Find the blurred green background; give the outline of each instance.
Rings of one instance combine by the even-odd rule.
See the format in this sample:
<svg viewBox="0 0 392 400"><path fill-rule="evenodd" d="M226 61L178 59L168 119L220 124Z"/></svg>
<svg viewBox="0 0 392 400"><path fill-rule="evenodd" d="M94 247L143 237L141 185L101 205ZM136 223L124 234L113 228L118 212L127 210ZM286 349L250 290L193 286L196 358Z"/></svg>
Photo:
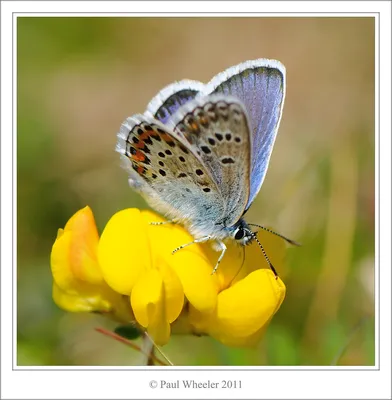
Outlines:
<svg viewBox="0 0 392 400"><path fill-rule="evenodd" d="M96 315L66 313L56 307L51 298L50 251L57 232L74 212L87 205L92 207L100 232L114 212L127 207L146 207L145 202L128 188L126 174L121 168L114 149L118 128L126 117L144 110L150 99L165 85L184 78L206 81L223 69L249 59L274 58L283 62L287 69L287 93L284 112L266 180L258 197L247 215L247 221L266 225L302 243L303 247L289 249L283 279L287 287L287 297L257 349L230 349L207 337L174 337L163 349L174 365L375 365L374 279L375 213L374 127L375 121L374 18L57 18L19 17L17 21L17 236L18 277L17 288L18 365L136 365L140 360L140 354L94 331L94 327L114 328L113 324Z"/></svg>

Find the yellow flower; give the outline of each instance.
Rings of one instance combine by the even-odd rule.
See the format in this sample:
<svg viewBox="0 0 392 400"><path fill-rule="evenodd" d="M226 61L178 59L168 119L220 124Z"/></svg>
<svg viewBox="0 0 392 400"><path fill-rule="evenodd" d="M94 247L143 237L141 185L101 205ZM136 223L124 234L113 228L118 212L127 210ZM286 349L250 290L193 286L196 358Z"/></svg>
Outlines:
<svg viewBox="0 0 392 400"><path fill-rule="evenodd" d="M129 209L118 212L113 216L106 226L99 243L99 261L105 280L114 290L130 297L131 305L137 322L146 328L158 344L165 344L169 340L172 324L176 326L185 303L189 303L188 327L189 331L198 334L207 334L226 344L237 346L251 345L257 342L263 330L282 303L285 293L285 286L270 270L257 244L248 247L246 261L243 262L243 248L231 243L227 252L215 275L211 275L219 254L212 250L209 243L185 247L173 255L171 250L195 240L182 227L173 224L151 225L150 222L163 222L162 218L152 212ZM272 235L267 234L265 243L268 253L276 266L281 265L277 260L283 253L283 244L280 239L267 237Z"/></svg>
<svg viewBox="0 0 392 400"><path fill-rule="evenodd" d="M256 242L252 242L250 246L240 247L234 243L229 245L226 253L216 273L219 281L219 291L216 308L213 313L208 314L200 312L191 306L189 314L190 321L196 332L208 334L226 345L235 346L251 346L256 344L259 340L272 317L277 312L285 297L285 286L281 279L275 277ZM258 236L274 266L281 272L285 250L285 245L282 239L264 231L260 231ZM213 266L216 261L216 256L209 247L203 245Z"/></svg>
<svg viewBox="0 0 392 400"><path fill-rule="evenodd" d="M211 274L220 253L213 251L210 243L192 245L184 248L173 255L171 251L180 246L191 242L195 239L181 226L173 224L154 225L150 222L164 222L162 218L153 212L128 209L116 213L109 221L99 239L92 212L87 206L71 218L64 230L60 230L52 251L51 264L54 281L53 298L59 306L70 311L102 311L110 313L123 322L134 320L148 331L158 345L166 345L172 333L208 334L226 345L247 346L257 343L265 328L282 303L285 295L285 286L281 280L275 278L256 243L244 248L230 242L226 254L216 273ZM280 270L284 248L283 241L263 231L259 236L274 265Z"/></svg>
<svg viewBox="0 0 392 400"><path fill-rule="evenodd" d="M192 307L190 309L190 320L192 324L198 332L208 334L224 344L234 346L247 346L254 345L259 340L264 328L279 308L284 298L285 292L285 287L283 283L280 279L276 280L274 275L270 270L264 269L260 269L251 273L245 278L219 293L218 298L217 305L213 313L209 314L204 314L199 312Z"/></svg>
<svg viewBox="0 0 392 400"><path fill-rule="evenodd" d="M169 224L157 226L149 222L163 222L162 218L148 211L142 211L135 209L126 209L115 214L107 224L101 237L98 250L99 260L104 278L111 288L118 292L130 297L132 309L138 323L146 328L157 344L166 344L170 337L171 329L170 325L178 318L184 306L184 296L197 309L203 312L211 313L215 309L217 298L218 287L216 277L211 275L211 269L207 258L199 246L191 246L180 251L175 256L171 255L172 250L182 244L191 242L193 239L183 228Z"/></svg>
<svg viewBox="0 0 392 400"><path fill-rule="evenodd" d="M133 319L131 311L120 295L112 290L104 280L97 259L97 252L99 237L92 211L88 206L77 212L67 223L64 229L59 229L57 237L52 249L50 261L53 278L53 299L58 306L68 311L77 312L101 312L110 314L114 318L125 323Z"/></svg>

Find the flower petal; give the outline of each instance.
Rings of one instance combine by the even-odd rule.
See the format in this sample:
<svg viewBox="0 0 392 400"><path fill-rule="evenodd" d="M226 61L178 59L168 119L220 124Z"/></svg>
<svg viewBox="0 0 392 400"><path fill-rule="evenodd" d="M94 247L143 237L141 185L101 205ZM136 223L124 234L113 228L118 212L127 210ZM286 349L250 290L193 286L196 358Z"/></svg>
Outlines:
<svg viewBox="0 0 392 400"><path fill-rule="evenodd" d="M167 318L166 312L164 284L160 273L155 269L151 269L144 273L134 286L131 296L131 303L135 317L139 324L147 328L149 333L157 344L161 345L166 344L170 337L170 325Z"/></svg>
<svg viewBox="0 0 392 400"><path fill-rule="evenodd" d="M136 319L143 327L148 327L149 323L149 317L147 309L148 304L157 304L165 299L162 298L162 291L163 281L158 271L154 269L150 269L142 275L133 288L131 296L131 304Z"/></svg>
<svg viewBox="0 0 392 400"><path fill-rule="evenodd" d="M116 291L123 294L130 294L140 275L145 269L151 267L151 261L149 244L147 239L146 222L138 209L126 209L115 214L108 222L101 236L98 248L98 258L105 281Z"/></svg>
<svg viewBox="0 0 392 400"><path fill-rule="evenodd" d="M97 261L97 249L99 238L94 216L90 208L87 206L73 215L67 223L64 229L64 234L72 233L72 239L70 243L69 256L70 265L72 272L79 280L95 284L103 282L103 279L101 271Z"/></svg>
<svg viewBox="0 0 392 400"><path fill-rule="evenodd" d="M184 293L182 285L180 280L177 275L165 262L161 262L158 267L161 277L163 281L165 298L165 312L168 322L172 323L180 314L184 304Z"/></svg>
<svg viewBox="0 0 392 400"><path fill-rule="evenodd" d="M103 298L100 292L93 292L87 283L85 287L80 293L76 294L71 294L62 290L54 281L52 291L52 296L55 303L61 308L67 311L74 312L108 312L111 310L112 306L109 301Z"/></svg>
<svg viewBox="0 0 392 400"><path fill-rule="evenodd" d="M52 248L51 257L51 268L54 279L58 286L64 290L71 291L78 282L83 282L95 284L99 284L103 282L103 278L97 260L97 254L98 234L94 218L90 208L86 207L73 215L66 225L65 230L59 229L56 240Z"/></svg>
<svg viewBox="0 0 392 400"><path fill-rule="evenodd" d="M219 292L229 287L240 273L244 270L244 261L245 249L243 246L239 246L233 242L229 242L227 245L227 249L224 256L219 265L215 273L218 284ZM202 246L204 252L207 256L211 265L215 267L220 254L220 253L214 250L210 243L204 243Z"/></svg>
<svg viewBox="0 0 392 400"><path fill-rule="evenodd" d="M215 309L218 290L218 284L217 277L211 274L213 267L199 244L193 244L182 249L173 254L172 251L180 246L193 242L194 238L183 228L176 224L167 224L163 225L149 225L148 232L153 252L152 256L155 260L154 264L158 265L164 260L177 274L182 284L185 295L191 304L196 308L204 312L211 312ZM162 218L151 212L146 211L142 213L147 222L159 222L164 220Z"/></svg>
<svg viewBox="0 0 392 400"><path fill-rule="evenodd" d="M171 327L167 320L163 311L164 306L163 301L155 305L151 304L148 305L149 325L147 331L157 345L162 346L168 343L170 337L171 331Z"/></svg>
<svg viewBox="0 0 392 400"><path fill-rule="evenodd" d="M243 279L219 294L216 310L213 314L207 315L200 313L192 308L190 316L192 323L198 332L209 334L225 344L232 345L243 345L248 342L246 339L253 342L252 335L264 327L279 308L285 296L285 287L283 283L279 278L277 280L271 270L261 269L253 272Z"/></svg>
<svg viewBox="0 0 392 400"><path fill-rule="evenodd" d="M74 275L70 266L70 262L69 258L72 236L71 232L66 233L63 231L58 236L55 242L52 247L51 257L50 262L53 278L57 285L64 290L71 289L78 280Z"/></svg>

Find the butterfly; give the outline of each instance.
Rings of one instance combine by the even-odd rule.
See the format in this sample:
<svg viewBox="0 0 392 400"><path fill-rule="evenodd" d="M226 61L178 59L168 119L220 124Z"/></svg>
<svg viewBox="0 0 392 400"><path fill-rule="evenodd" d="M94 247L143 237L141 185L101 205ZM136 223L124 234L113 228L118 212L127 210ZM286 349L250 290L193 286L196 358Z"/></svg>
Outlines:
<svg viewBox="0 0 392 400"><path fill-rule="evenodd" d="M179 247L174 252L190 244L212 241L221 253L213 272L215 272L226 251L226 239L232 239L244 246L256 239L273 272L277 274L257 237L243 217L258 193L264 180L281 119L285 95L286 78L285 67L277 60L260 59L241 63L218 74L207 84L190 80L176 82L164 88L150 101L144 114L133 115L124 121L119 131L116 151L120 153L129 176L130 186L144 197L149 204L172 221L182 224L194 236L194 241ZM296 243L271 231L291 243Z"/></svg>

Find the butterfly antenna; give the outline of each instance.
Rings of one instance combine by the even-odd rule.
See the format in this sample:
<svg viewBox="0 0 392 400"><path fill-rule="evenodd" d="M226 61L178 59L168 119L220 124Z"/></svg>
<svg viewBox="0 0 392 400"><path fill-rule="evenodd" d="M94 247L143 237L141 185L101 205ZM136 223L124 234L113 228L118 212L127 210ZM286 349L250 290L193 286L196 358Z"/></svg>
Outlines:
<svg viewBox="0 0 392 400"><path fill-rule="evenodd" d="M275 269L265 251L264 248L258 239L255 233L253 233L253 236L256 241L261 249L264 256L270 268L274 274L276 279L278 278L278 275Z"/></svg>
<svg viewBox="0 0 392 400"><path fill-rule="evenodd" d="M266 227L255 224L248 223L248 225L253 226L255 226L261 229L277 236L283 239L287 242L293 245L297 246L301 246L301 244L290 239Z"/></svg>

